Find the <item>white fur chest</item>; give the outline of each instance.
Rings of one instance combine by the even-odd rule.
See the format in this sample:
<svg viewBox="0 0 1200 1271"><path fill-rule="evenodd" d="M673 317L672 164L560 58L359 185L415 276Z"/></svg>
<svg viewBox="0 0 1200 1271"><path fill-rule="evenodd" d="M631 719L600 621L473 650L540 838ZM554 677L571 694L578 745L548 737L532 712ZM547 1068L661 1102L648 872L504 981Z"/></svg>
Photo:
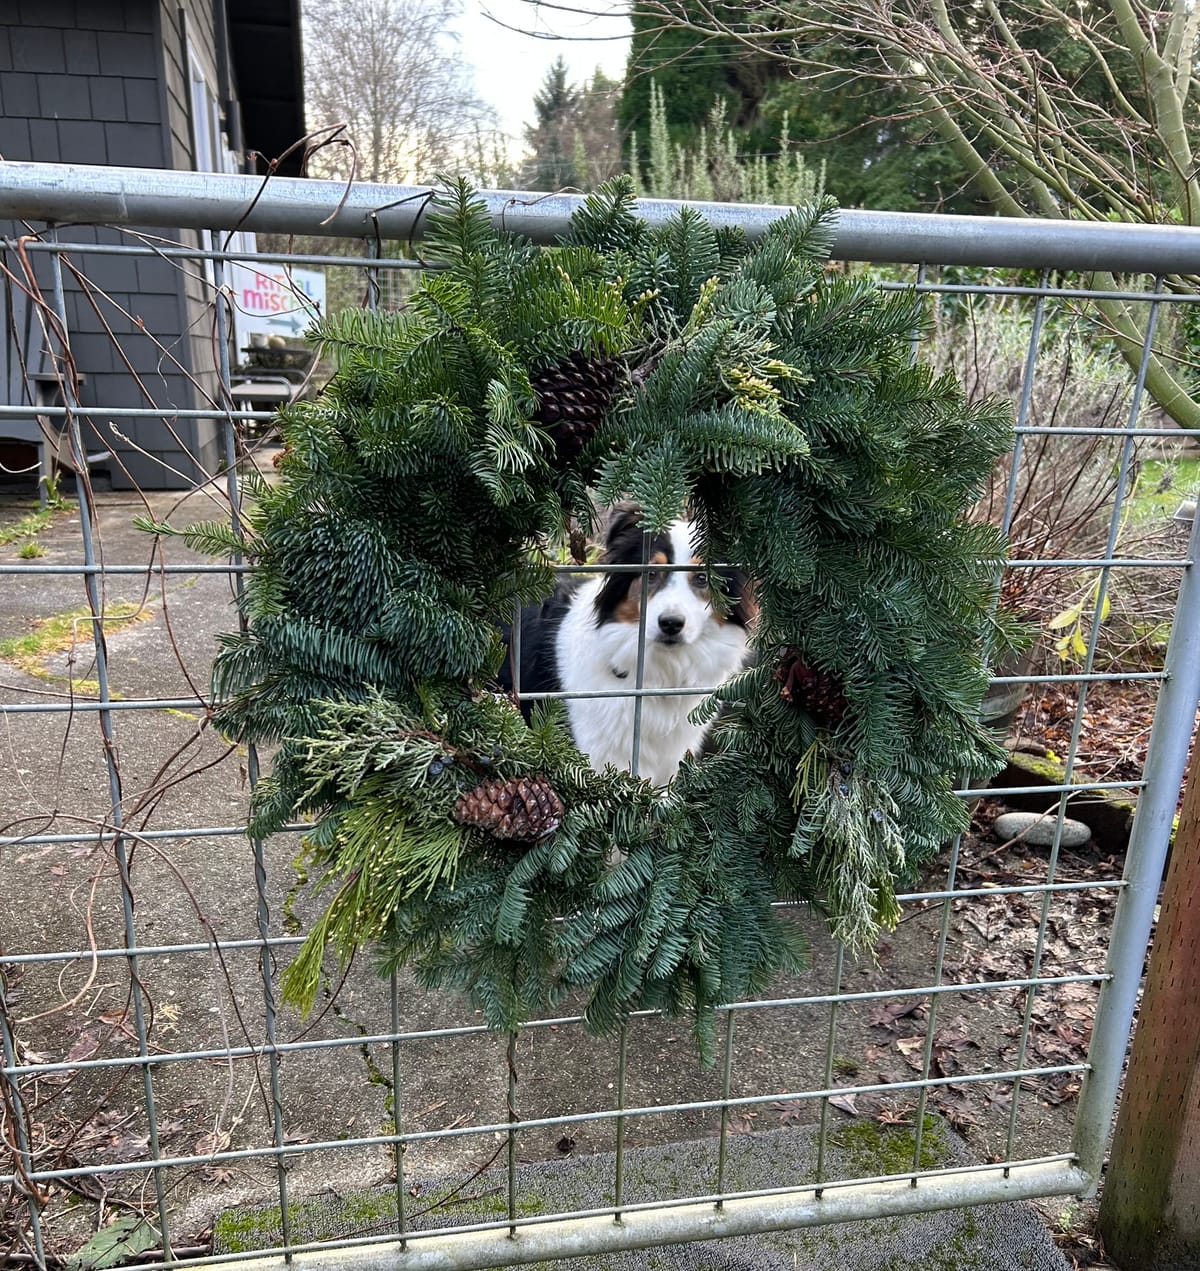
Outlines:
<svg viewBox="0 0 1200 1271"><path fill-rule="evenodd" d="M630 622L596 623L595 600L604 581L596 577L579 588L556 636L556 655L559 683L564 692L600 692L635 688L637 681L638 624ZM647 624L643 680L645 689L713 689L742 667L748 642L743 627L715 620L710 612L688 642L665 644L655 639L655 626ZM674 776L685 753L698 751L707 729L690 723L688 713L703 700L704 692L643 697L637 771L655 785L666 785ZM636 697L624 697L568 699L566 705L574 740L598 770L608 765L631 769Z"/></svg>

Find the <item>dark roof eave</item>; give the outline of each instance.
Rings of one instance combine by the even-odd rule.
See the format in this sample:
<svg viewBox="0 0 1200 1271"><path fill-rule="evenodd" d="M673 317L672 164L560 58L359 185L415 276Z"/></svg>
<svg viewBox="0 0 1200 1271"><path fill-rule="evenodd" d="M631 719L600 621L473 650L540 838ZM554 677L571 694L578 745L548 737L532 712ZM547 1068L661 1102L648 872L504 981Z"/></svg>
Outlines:
<svg viewBox="0 0 1200 1271"><path fill-rule="evenodd" d="M259 151L267 160L279 159L305 136L302 34L300 0L241 0L235 3L227 0L226 7L236 96L240 109L246 149ZM278 168L281 175L299 175L303 149L298 146Z"/></svg>

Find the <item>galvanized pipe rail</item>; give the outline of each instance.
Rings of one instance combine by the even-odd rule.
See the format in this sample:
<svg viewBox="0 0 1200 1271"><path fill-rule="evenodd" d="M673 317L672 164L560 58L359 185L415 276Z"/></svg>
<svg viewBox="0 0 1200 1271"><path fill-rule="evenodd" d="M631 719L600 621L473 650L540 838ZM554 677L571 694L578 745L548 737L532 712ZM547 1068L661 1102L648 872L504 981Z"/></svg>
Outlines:
<svg viewBox="0 0 1200 1271"><path fill-rule="evenodd" d="M0 217L29 220L340 236L351 238L405 240L418 238L432 188L289 178L6 161L0 163ZM836 259L900 263L952 264L1063 270L1186 274L1200 272L1200 228L856 210L841 211L832 253ZM489 190L480 192L497 224L543 244L565 235L582 195ZM762 205L695 201L688 204L716 225L741 227L753 241L789 209ZM674 200L638 199L638 214L653 226L665 222L681 205Z"/></svg>

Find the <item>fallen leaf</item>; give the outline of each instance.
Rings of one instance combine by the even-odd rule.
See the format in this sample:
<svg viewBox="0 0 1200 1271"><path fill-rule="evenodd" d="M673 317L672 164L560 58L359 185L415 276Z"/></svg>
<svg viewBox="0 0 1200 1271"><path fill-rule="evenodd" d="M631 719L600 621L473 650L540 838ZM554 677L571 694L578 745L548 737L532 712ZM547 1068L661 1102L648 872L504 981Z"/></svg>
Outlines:
<svg viewBox="0 0 1200 1271"><path fill-rule="evenodd" d="M856 1106L856 1095L852 1093L845 1095L836 1095L832 1096L828 1099L829 1104L853 1116L857 1116L858 1112Z"/></svg>
<svg viewBox="0 0 1200 1271"><path fill-rule="evenodd" d="M891 1126L908 1125L912 1123L911 1108L895 1109L884 1107L876 1114L874 1119L883 1125Z"/></svg>
<svg viewBox="0 0 1200 1271"><path fill-rule="evenodd" d="M770 1104L770 1108L777 1113L781 1124L786 1125L798 1124L805 1121L803 1101L791 1100L793 1101L777 1101Z"/></svg>
<svg viewBox="0 0 1200 1271"><path fill-rule="evenodd" d="M155 1244L158 1239L157 1229L146 1219L137 1214L122 1214L110 1224L99 1231L69 1258L68 1267L73 1271L98 1271L121 1264Z"/></svg>
<svg viewBox="0 0 1200 1271"><path fill-rule="evenodd" d="M727 1126L730 1132L737 1134L746 1134L752 1132L754 1128L753 1120L756 1114L752 1112L737 1111L730 1114L727 1121Z"/></svg>
<svg viewBox="0 0 1200 1271"><path fill-rule="evenodd" d="M231 1140L229 1133L224 1131L216 1131L204 1135L197 1139L193 1148L193 1154L200 1156L210 1156L229 1147Z"/></svg>
<svg viewBox="0 0 1200 1271"><path fill-rule="evenodd" d="M67 1058L68 1062L75 1063L88 1059L95 1055L100 1046L99 1029L94 1025L90 1025L77 1038L68 1053Z"/></svg>
<svg viewBox="0 0 1200 1271"><path fill-rule="evenodd" d="M927 1008L921 1000L916 998L884 1002L868 1019L868 1023L873 1026L884 1027L894 1031L897 1020L907 1017L924 1018L927 1013Z"/></svg>

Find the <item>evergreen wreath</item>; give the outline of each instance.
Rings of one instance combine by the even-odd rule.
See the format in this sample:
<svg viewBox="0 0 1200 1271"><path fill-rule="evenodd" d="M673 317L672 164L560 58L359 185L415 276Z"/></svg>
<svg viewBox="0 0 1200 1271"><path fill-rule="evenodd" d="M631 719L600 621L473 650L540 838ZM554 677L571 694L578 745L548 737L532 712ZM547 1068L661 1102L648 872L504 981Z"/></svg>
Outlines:
<svg viewBox="0 0 1200 1271"><path fill-rule="evenodd" d="M343 959L368 942L382 946L385 969L409 964L426 985L464 989L492 1027L507 1030L570 994L582 994L587 1025L610 1031L635 1007L694 1013L703 1049L716 1007L762 990L776 972L804 965L803 941L779 899L817 902L838 938L862 949L897 920L896 888L967 822L952 775L993 773L1001 752L978 723L987 649L1005 644L1005 620L994 611L1005 542L995 528L963 519L1011 437L1010 409L994 400L968 404L956 383L911 360L911 340L924 321L920 298L824 270L835 216L829 203L779 219L756 246L685 207L658 230L638 220L630 182L619 179L580 205L563 245L545 250L496 228L464 182L448 182L430 215L425 254L436 263L402 313L338 312L311 333L337 367L320 397L284 409L278 483L251 478L243 548L254 564L241 602L246 628L223 638L213 673L218 725L227 736L276 744L272 770L252 795L252 833L266 836L300 813L316 818L305 849L333 895L283 981L287 998L310 1006L329 945ZM686 762L664 793L622 771L594 772L572 742L561 709L538 709L530 726L494 683L504 652L498 628L553 587L553 568L573 521L590 528L594 498L637 500L647 530L665 528L687 508L705 563L738 563L753 577L759 609L751 664L698 709L714 721L708 754ZM214 523L189 530L191 542L228 552L231 532Z"/></svg>

